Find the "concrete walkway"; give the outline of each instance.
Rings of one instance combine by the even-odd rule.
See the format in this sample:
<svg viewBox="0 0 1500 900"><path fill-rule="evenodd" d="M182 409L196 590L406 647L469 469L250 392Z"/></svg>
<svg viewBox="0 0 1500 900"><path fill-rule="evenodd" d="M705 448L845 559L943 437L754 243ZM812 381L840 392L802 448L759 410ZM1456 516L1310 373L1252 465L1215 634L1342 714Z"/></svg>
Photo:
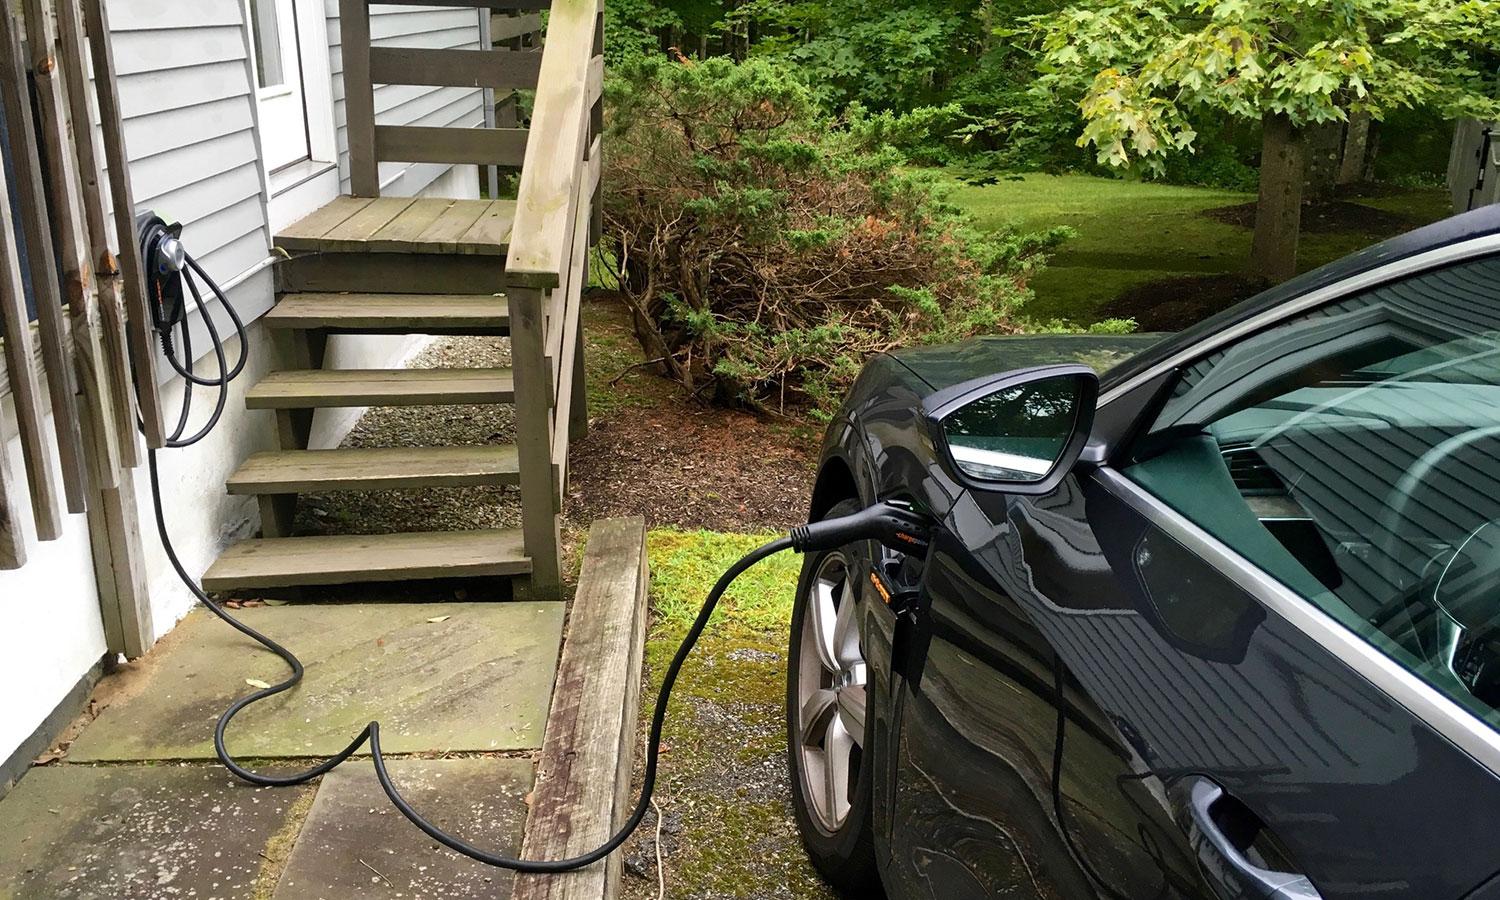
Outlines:
<svg viewBox="0 0 1500 900"><path fill-rule="evenodd" d="M280 661L200 611L195 613L141 663L131 690L84 730L64 762L32 770L0 804L0 900L179 898L238 900L340 900L344 898L510 898L511 878L437 847L388 805L367 759L357 758L313 787L256 789L230 776L213 759L211 739L216 717L235 698L286 676ZM304 684L238 719L229 736L232 753L261 771L293 770L342 747L372 719L379 719L393 777L416 807L439 825L489 849L518 853L556 669L564 615L562 603L297 605L239 610L235 615L293 648L308 666Z"/></svg>

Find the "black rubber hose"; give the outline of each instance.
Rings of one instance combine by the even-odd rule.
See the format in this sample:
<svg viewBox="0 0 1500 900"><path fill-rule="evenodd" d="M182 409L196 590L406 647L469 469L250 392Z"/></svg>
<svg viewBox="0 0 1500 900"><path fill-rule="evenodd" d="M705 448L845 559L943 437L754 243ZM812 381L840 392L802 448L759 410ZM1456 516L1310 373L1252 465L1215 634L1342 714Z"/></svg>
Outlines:
<svg viewBox="0 0 1500 900"><path fill-rule="evenodd" d="M181 581L213 615L280 658L291 670L289 678L237 700L217 719L213 745L220 762L234 775L251 784L272 787L293 786L312 781L341 765L368 743L377 778L393 805L413 824L443 846L485 864L522 873L549 874L569 872L597 863L619 848L639 826L650 807L658 772L659 752L667 705L681 669L702 635L725 591L742 573L766 558L795 546L792 537L777 539L751 552L730 567L716 583L666 671L651 722L642 791L630 817L603 845L586 854L565 860L537 861L514 858L480 849L438 828L411 806L390 778L381 749L379 721L372 721L339 753L302 772L285 775L267 775L242 767L227 750L227 731L235 716L253 704L291 689L302 681L306 668L288 648L235 618L207 594L181 563L167 528L160 485L158 450L148 451L149 480L158 535L167 558ZM194 375L188 322L182 321L184 362L176 357L169 335L163 334L162 346L171 365L187 382L179 420L166 445L171 448L189 447L203 440L218 424L226 407L231 383L246 367L248 348L244 324L229 300L191 256L185 258L190 271L203 279L229 314L240 343L240 356L234 367L228 366L223 341L190 272L182 273L208 331L219 373L215 379ZM192 437L182 438L188 422L194 385L217 388L216 406L206 422ZM147 244L154 252L160 236L153 234Z"/></svg>
<svg viewBox="0 0 1500 900"><path fill-rule="evenodd" d="M235 716L257 702L289 690L301 681L306 670L296 656L281 644L231 616L222 606L207 595L183 567L168 533L161 498L156 450L148 453L151 490L158 533L167 557L182 581L214 615L282 659L291 668L291 675L281 682L237 700L219 718L214 733L214 747L219 760L238 778L259 786L294 786L319 778L350 758L367 742L379 783L395 807L410 821L437 842L458 853L490 866L530 874L557 874L576 870L598 862L620 847L639 826L651 804L657 777L661 739L668 703L681 669L702 635L725 591L741 574L765 558L793 547L790 538L781 538L757 548L730 567L716 583L666 671L651 721L642 791L630 817L603 845L588 853L569 859L550 861L524 860L486 851L449 834L422 816L402 795L389 775L381 749L378 722L373 720L345 749L308 770L288 775L264 775L239 765L227 749L227 731Z"/></svg>

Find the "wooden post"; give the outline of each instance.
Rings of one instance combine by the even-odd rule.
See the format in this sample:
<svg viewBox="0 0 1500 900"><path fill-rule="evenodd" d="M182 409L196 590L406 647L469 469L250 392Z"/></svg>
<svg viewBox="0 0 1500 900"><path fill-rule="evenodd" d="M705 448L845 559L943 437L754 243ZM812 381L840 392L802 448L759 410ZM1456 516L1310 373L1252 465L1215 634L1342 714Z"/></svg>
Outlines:
<svg viewBox="0 0 1500 900"><path fill-rule="evenodd" d="M85 63L85 47L78 0L57 0L58 60L62 70L78 180L77 189L87 235L86 246L89 258L96 261L93 272L98 293L103 352L100 362L111 396L112 433L117 443L121 467L134 468L141 464L137 433L136 401L129 358L129 348L121 273L109 243L98 162L93 137L93 108L89 101L92 92Z"/></svg>
<svg viewBox="0 0 1500 900"><path fill-rule="evenodd" d="M155 635L145 571L134 470L122 469L117 474L118 484L113 487L101 487L92 495L88 511L90 541L107 648L132 659L141 656L151 647ZM89 463L96 471L95 484L103 482L102 459L91 454ZM83 425L85 440L98 442L92 432L95 422L85 418Z"/></svg>
<svg viewBox="0 0 1500 900"><path fill-rule="evenodd" d="M9 197L10 187L0 171L0 271L0 318L5 326L4 352L11 391L14 398L33 515L40 540L55 540L62 535L63 523L52 466L52 452L43 423L44 414L38 374L34 365L34 352Z"/></svg>
<svg viewBox="0 0 1500 900"><path fill-rule="evenodd" d="M165 446L166 434L158 391L156 348L152 336L145 284L136 238L135 207L123 130L108 19L102 0L86 0L85 21L92 61L110 183L116 234L119 240L117 260L123 283L121 288L127 313L127 333L141 417L148 446L155 449Z"/></svg>
<svg viewBox="0 0 1500 900"><path fill-rule="evenodd" d="M94 441L85 451L101 458L95 467L80 461L98 489L118 486L117 473L123 462L112 407L114 393L110 387L97 297L84 244L79 178L69 132L68 109L63 97L45 0L25 0L26 26L40 112L39 128L46 151L48 174L45 185L52 214L53 237L63 275L62 292L71 314L74 370L80 390L84 414L92 420Z"/></svg>
<svg viewBox="0 0 1500 900"><path fill-rule="evenodd" d="M351 193L357 197L380 197L380 186L375 137L375 115L370 58L371 35L368 0L339 0L340 24L347 133L350 156Z"/></svg>
<svg viewBox="0 0 1500 900"><path fill-rule="evenodd" d="M66 505L71 514L85 512L87 476L75 388L54 253L37 135L26 65L16 22L10 11L0 11L0 94L10 135L21 229L25 240L26 257L37 314L38 335L42 350Z"/></svg>
<svg viewBox="0 0 1500 900"><path fill-rule="evenodd" d="M516 427L525 550L533 566L527 596L533 599L554 599L561 596L560 547L560 511L552 461L551 370L545 354L545 327L544 292L532 289L518 289L508 292L516 415Z"/></svg>

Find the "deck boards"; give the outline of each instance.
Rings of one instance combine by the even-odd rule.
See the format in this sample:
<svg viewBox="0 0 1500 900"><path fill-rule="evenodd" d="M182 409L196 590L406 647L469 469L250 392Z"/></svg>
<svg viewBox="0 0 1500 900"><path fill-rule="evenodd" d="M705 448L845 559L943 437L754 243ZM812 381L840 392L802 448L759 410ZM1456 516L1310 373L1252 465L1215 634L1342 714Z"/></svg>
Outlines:
<svg viewBox="0 0 1500 900"><path fill-rule="evenodd" d="M506 257L517 207L513 200L461 200L383 197L375 200L341 197L281 231L276 237L275 245L291 253L346 253L350 252L450 254Z"/></svg>
<svg viewBox="0 0 1500 900"><path fill-rule="evenodd" d="M478 295L293 293L285 295L264 318L268 327L362 331L404 331L414 333L460 333L470 331L503 330L509 327L509 308L505 297Z"/></svg>
<svg viewBox="0 0 1500 900"><path fill-rule="evenodd" d="M247 407L253 409L299 409L380 406L495 404L512 402L514 395L512 374L509 369L479 368L472 369L318 370L297 370L272 373L252 388L247 395Z"/></svg>
<svg viewBox="0 0 1500 900"><path fill-rule="evenodd" d="M419 488L517 484L519 472L515 447L510 445L420 447L275 451L252 454L226 481L230 495L260 495L362 490L394 490Z"/></svg>
<svg viewBox="0 0 1500 900"><path fill-rule="evenodd" d="M243 541L229 548L203 576L203 587L210 591L468 577L487 577L528 574L531 564L524 554L521 533L515 529L358 536L304 537Z"/></svg>

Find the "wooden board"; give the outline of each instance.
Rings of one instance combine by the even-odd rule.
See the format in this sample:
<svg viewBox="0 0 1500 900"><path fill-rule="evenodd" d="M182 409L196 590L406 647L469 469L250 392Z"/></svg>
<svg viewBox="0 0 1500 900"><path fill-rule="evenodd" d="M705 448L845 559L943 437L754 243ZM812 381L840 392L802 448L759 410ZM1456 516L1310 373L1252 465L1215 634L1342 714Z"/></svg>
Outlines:
<svg viewBox="0 0 1500 900"><path fill-rule="evenodd" d="M444 49L393 47L374 47L371 51L372 79L379 84L472 87L502 90L531 89L536 86L540 70L540 55L529 51Z"/></svg>
<svg viewBox="0 0 1500 900"><path fill-rule="evenodd" d="M409 252L408 248L417 243L422 234L455 205L455 200L443 198L425 198L416 200L399 216L374 233L365 243L365 249L369 252Z"/></svg>
<svg viewBox="0 0 1500 900"><path fill-rule="evenodd" d="M130 366L128 330L120 268L110 248L101 181L102 172L98 163L93 140L72 140L76 155L79 197L84 215L87 252L94 263L93 274L99 299L99 317L102 330L101 341L104 353L101 363L112 396L113 436L118 445L121 465L132 469L141 463L137 433L137 405ZM91 133L90 124L96 120L89 98L94 95L87 68L82 21L77 0L56 0L58 39L58 62L63 75L70 129L74 135Z"/></svg>
<svg viewBox="0 0 1500 900"><path fill-rule="evenodd" d="M514 397L512 374L509 369L486 368L476 369L323 370L274 372L248 391L245 405L252 409L303 409L376 406L473 405L509 403Z"/></svg>
<svg viewBox="0 0 1500 900"><path fill-rule="evenodd" d="M108 17L103 0L85 0L85 22L88 35L108 169L116 234L135 235L135 205L126 150ZM161 448L167 442L157 384L157 350L152 335L139 250L134 240L120 241L118 253L130 354L135 379L142 388L136 392L148 447Z"/></svg>
<svg viewBox="0 0 1500 900"><path fill-rule="evenodd" d="M491 39L496 42L509 40L538 32L542 29L542 16L538 13L527 13L529 14L511 15L492 14L490 19Z"/></svg>
<svg viewBox="0 0 1500 900"><path fill-rule="evenodd" d="M20 490L11 472L8 452L0 452L0 571L18 569L24 566L27 557L24 536L21 523L23 515L19 497ZM0 415L0 448L8 445L10 436L4 415Z"/></svg>
<svg viewBox="0 0 1500 900"><path fill-rule="evenodd" d="M375 151L377 160L419 163L495 165L514 168L522 164L528 142L529 130L518 128L479 128L377 125L374 130Z"/></svg>
<svg viewBox="0 0 1500 900"><path fill-rule="evenodd" d="M39 539L46 541L57 540L62 534L63 524L60 500L53 472L52 450L44 424L45 412L40 374L35 364L32 334L20 272L20 261L9 199L10 187L0 171L0 262L0 319L4 326L4 356L15 406L32 513Z"/></svg>
<svg viewBox="0 0 1500 900"><path fill-rule="evenodd" d="M98 490L117 488L119 471L124 464L113 406L118 395L109 382L112 374L85 234L86 222L68 107L62 92L63 72L50 52L53 44L47 0L25 0L24 7L31 69L35 75L38 122L48 168L44 181L61 278L61 293L71 315L72 369L77 378L83 414L77 422L81 448L88 448L80 462L85 491L90 480Z"/></svg>
<svg viewBox="0 0 1500 900"><path fill-rule="evenodd" d="M574 0L554 6L549 17L546 43L531 121L531 130L548 138L528 143L518 191L518 211L506 269L515 284L544 289L556 288L566 276L567 258L573 235L576 187L588 143L589 103L586 90L594 51L599 4Z"/></svg>
<svg viewBox="0 0 1500 900"><path fill-rule="evenodd" d="M275 245L291 253L378 253L483 255L504 257L507 253L515 214L515 201L390 198L362 199L343 197L276 235Z"/></svg>
<svg viewBox="0 0 1500 900"><path fill-rule="evenodd" d="M393 222L416 202L411 198L391 198L375 198L360 210L338 225L330 229L318 242L319 252L358 252L364 249L373 235Z"/></svg>
<svg viewBox="0 0 1500 900"><path fill-rule="evenodd" d="M202 586L209 591L469 577L520 575L529 572L530 564L524 555L518 530L480 530L474 531L399 534L393 535L283 538L244 541L229 548L205 573Z"/></svg>
<svg viewBox="0 0 1500 900"><path fill-rule="evenodd" d="M631 806L629 791L635 747L642 659L644 654L648 578L644 518L597 521L591 528L555 686L521 856L527 859L561 859L578 855L601 845L624 820ZM517 875L513 900L611 900L618 895L621 871L619 853L606 862L564 875Z"/></svg>
<svg viewBox="0 0 1500 900"><path fill-rule="evenodd" d="M6 113L15 181L13 188L19 203L19 223L23 236L37 318L37 333L45 364L45 382L50 403L65 502L68 513L79 514L86 510L87 474L73 366L58 277L40 150L40 139L33 112L32 94L16 19L7 11L0 18L0 96Z"/></svg>
<svg viewBox="0 0 1500 900"><path fill-rule="evenodd" d="M247 459L227 480L228 492L233 495L287 494L363 490L385 490L515 484L519 480L515 448L511 445L408 448L301 450L256 453Z"/></svg>
<svg viewBox="0 0 1500 900"><path fill-rule="evenodd" d="M490 255L367 253L317 253L298 255L278 266L276 272L279 292L335 292L491 295L505 292L509 283L500 258Z"/></svg>
<svg viewBox="0 0 1500 900"><path fill-rule="evenodd" d="M503 330L510 324L507 298L481 295L366 294L299 293L285 295L263 319L269 327L360 331L397 330L424 333L423 329L442 329L431 333L472 330Z"/></svg>
<svg viewBox="0 0 1500 900"><path fill-rule="evenodd" d="M371 39L369 6L366 0L338 0L348 145L350 156L351 191L357 197L379 197L380 182L376 152L374 90L371 74Z"/></svg>

